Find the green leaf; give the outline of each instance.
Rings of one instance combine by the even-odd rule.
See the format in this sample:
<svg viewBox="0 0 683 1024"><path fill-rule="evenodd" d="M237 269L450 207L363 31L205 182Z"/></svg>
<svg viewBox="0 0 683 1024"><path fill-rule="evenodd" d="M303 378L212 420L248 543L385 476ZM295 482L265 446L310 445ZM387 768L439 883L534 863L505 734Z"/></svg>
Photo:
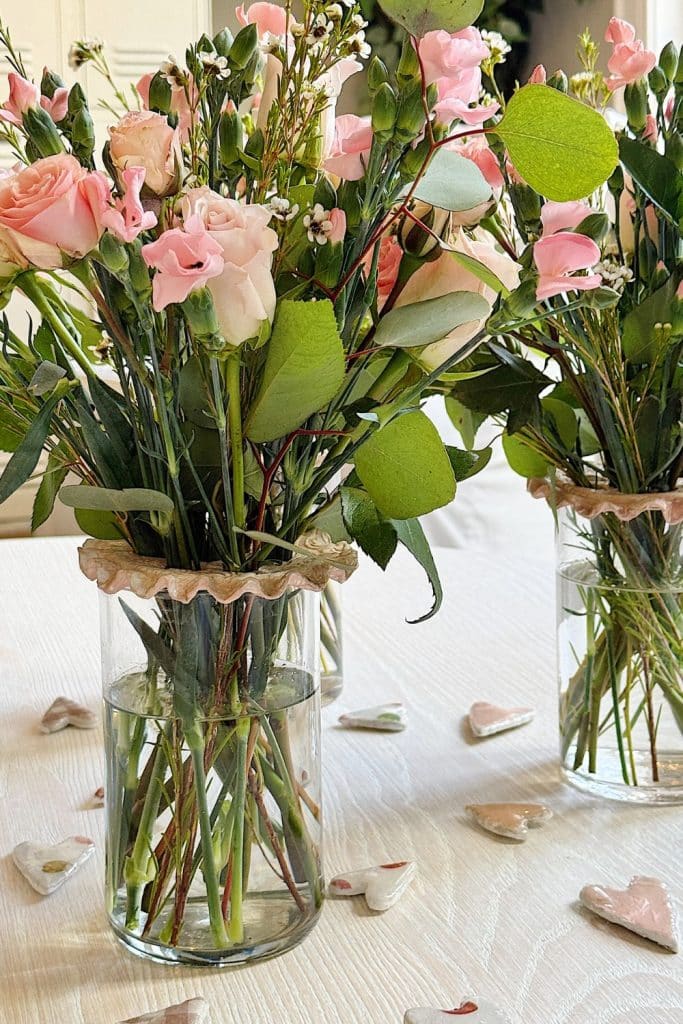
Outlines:
<svg viewBox="0 0 683 1024"><path fill-rule="evenodd" d="M526 478L544 477L549 467L546 460L517 435L512 436L505 432L502 438L503 448L508 462L513 471Z"/></svg>
<svg viewBox="0 0 683 1024"><path fill-rule="evenodd" d="M548 397L541 400L541 406L545 415L549 417L562 443L568 451L574 451L576 444L579 426L575 411L569 404L552 397Z"/></svg>
<svg viewBox="0 0 683 1024"><path fill-rule="evenodd" d="M482 414L489 415L528 407L546 387L552 384L551 379L547 377L531 363L518 357L510 355L505 365L500 365L478 379L457 383L452 390L453 396L468 408Z"/></svg>
<svg viewBox="0 0 683 1024"><path fill-rule="evenodd" d="M450 250L457 262L477 278L492 289L497 294L502 294L504 298L510 295L510 291L498 277L483 263L469 255L455 250Z"/></svg>
<svg viewBox="0 0 683 1024"><path fill-rule="evenodd" d="M60 397L53 395L42 407L27 432L10 459L0 479L0 505L4 502L27 481L37 466L42 451L50 432L53 411Z"/></svg>
<svg viewBox="0 0 683 1024"><path fill-rule="evenodd" d="M32 514L31 531L34 532L48 520L53 511L57 495L68 473L68 466L64 461L64 454L56 449L49 455L46 469L35 497Z"/></svg>
<svg viewBox="0 0 683 1024"><path fill-rule="evenodd" d="M173 515L174 504L171 498L158 491L134 488L121 490L116 490L81 484L62 488L59 496L62 503L68 507L84 510L116 512L120 513L133 512L158 512Z"/></svg>
<svg viewBox="0 0 683 1024"><path fill-rule="evenodd" d="M683 335L683 303L676 299L679 275L670 277L663 287L659 289L629 313L624 320L622 331L622 346L625 357L633 363L649 365L659 360L672 342L672 337ZM663 334L655 329L655 324L671 323L673 329L666 342Z"/></svg>
<svg viewBox="0 0 683 1024"><path fill-rule="evenodd" d="M342 541L348 542L352 539L349 534L343 519L341 497L340 493L337 493L331 502L325 505L307 521L307 528L317 529L328 535L334 544Z"/></svg>
<svg viewBox="0 0 683 1024"><path fill-rule="evenodd" d="M96 376L88 382L91 398L112 447L115 458L123 462L130 467L135 463L135 437L129 420L124 410L124 401L121 396Z"/></svg>
<svg viewBox="0 0 683 1024"><path fill-rule="evenodd" d="M341 487L341 503L344 522L349 534L372 560L384 570L394 554L397 546L397 532L394 526L383 518L369 494L360 488L350 487Z"/></svg>
<svg viewBox="0 0 683 1024"><path fill-rule="evenodd" d="M110 512L100 512L82 509L75 509L75 516L76 522L83 533L94 538L104 540L121 540L124 536L119 528L118 521L114 513Z"/></svg>
<svg viewBox="0 0 683 1024"><path fill-rule="evenodd" d="M211 429L216 429L216 422L212 412L208 407L207 385L198 356L192 356L184 365L179 373L178 398L179 404L187 420L201 427Z"/></svg>
<svg viewBox="0 0 683 1024"><path fill-rule="evenodd" d="M70 303L66 303L70 316L74 323L79 333L81 341L81 347L88 358L94 363L99 362L99 358L94 350L103 341L103 334L100 325L89 317L87 313Z"/></svg>
<svg viewBox="0 0 683 1024"><path fill-rule="evenodd" d="M484 0L379 0L379 5L388 17L400 25L413 36L422 37L428 32L442 30L452 34L473 24L481 13L484 6Z"/></svg>
<svg viewBox="0 0 683 1024"><path fill-rule="evenodd" d="M683 216L683 177L680 171L672 161L651 147L623 136L619 142L619 154L624 167L647 196L676 226Z"/></svg>
<svg viewBox="0 0 683 1024"><path fill-rule="evenodd" d="M448 454L457 484L474 476L483 471L490 462L493 452L490 447L477 451L470 450L464 451L452 446L445 446Z"/></svg>
<svg viewBox="0 0 683 1024"><path fill-rule="evenodd" d="M601 114L549 86L531 84L523 87L510 99L503 117L494 130L507 147L512 163L529 185L543 196L556 201L576 200L589 195L610 177L618 161L618 147L614 134Z"/></svg>
<svg viewBox="0 0 683 1024"><path fill-rule="evenodd" d="M476 164L452 151L440 148L433 158L426 172L418 184L414 194L415 198L438 208L455 212L470 210L491 199L492 191Z"/></svg>
<svg viewBox="0 0 683 1024"><path fill-rule="evenodd" d="M35 396L40 397L52 391L56 385L67 373L64 369L49 361L43 361L38 366L32 378L28 387L29 392Z"/></svg>
<svg viewBox="0 0 683 1024"><path fill-rule="evenodd" d="M469 292L454 292L443 296L407 305L394 309L381 319L375 335L375 342L379 347L414 348L421 347L441 341L452 331L465 324L484 319L490 312L490 305L481 295Z"/></svg>
<svg viewBox="0 0 683 1024"><path fill-rule="evenodd" d="M410 620L412 625L426 621L434 616L440 609L443 599L443 591L437 567L434 561L430 547L420 523L417 519L403 521L399 520L393 522L399 541L407 548L426 572L433 591L434 599L433 605L429 612L416 620Z"/></svg>
<svg viewBox="0 0 683 1024"><path fill-rule="evenodd" d="M252 441L263 442L278 439L297 429L314 413L325 407L337 393L343 384L345 368L344 351L331 302L297 302L286 300L279 304L267 352L260 388L247 417L245 432Z"/></svg>
<svg viewBox="0 0 683 1024"><path fill-rule="evenodd" d="M361 481L382 514L389 519L413 519L450 503L455 496L456 484L448 455L435 427L425 414L418 410L399 416L372 434L356 452L355 465Z"/></svg>
<svg viewBox="0 0 683 1024"><path fill-rule="evenodd" d="M26 430L25 426L21 418L17 416L11 406L4 405L0 405L0 451L5 452L15 452L19 446L25 434Z"/></svg>
<svg viewBox="0 0 683 1024"><path fill-rule="evenodd" d="M448 396L445 400L446 411L451 421L460 434L467 449L472 450L476 442L476 435L479 429L486 419L486 414L477 413L469 409L455 398Z"/></svg>

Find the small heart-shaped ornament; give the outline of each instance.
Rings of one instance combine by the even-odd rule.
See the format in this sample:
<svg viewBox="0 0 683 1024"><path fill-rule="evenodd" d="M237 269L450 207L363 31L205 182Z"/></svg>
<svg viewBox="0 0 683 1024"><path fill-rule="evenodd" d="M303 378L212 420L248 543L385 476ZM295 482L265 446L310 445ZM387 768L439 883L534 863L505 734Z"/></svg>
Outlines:
<svg viewBox="0 0 683 1024"><path fill-rule="evenodd" d="M356 728L396 732L405 730L407 723L407 713L405 707L401 703L395 702L344 714L339 717L339 723L346 728Z"/></svg>
<svg viewBox="0 0 683 1024"><path fill-rule="evenodd" d="M466 805L465 811L473 821L489 832L505 837L523 841L527 838L529 828L535 828L543 826L552 816L552 810L540 804L504 803L488 803L484 804Z"/></svg>
<svg viewBox="0 0 683 1024"><path fill-rule="evenodd" d="M471 706L468 716L470 727L475 737L487 737L531 722L535 715L535 709L520 707L507 709L485 702L476 702Z"/></svg>
<svg viewBox="0 0 683 1024"><path fill-rule="evenodd" d="M62 730L68 726L72 726L82 729L92 729L98 726L98 717L87 708L65 697L58 697L44 714L41 723L41 731L45 733L53 733Z"/></svg>
<svg viewBox="0 0 683 1024"><path fill-rule="evenodd" d="M590 885L582 888L579 899L584 907L608 921L626 928L643 937L674 952L678 952L679 943L677 914L670 895L665 885L657 879L643 876L634 876L625 891L598 885Z"/></svg>
<svg viewBox="0 0 683 1024"><path fill-rule="evenodd" d="M84 863L88 860L94 851L95 845L91 839L80 836L74 836L65 839L55 845L47 846L32 842L22 842L14 848L12 856L15 865L33 888L42 895L49 895L61 887L67 879Z"/></svg>
<svg viewBox="0 0 683 1024"><path fill-rule="evenodd" d="M364 869L337 876L330 882L329 889L331 895L347 897L351 896L364 895L369 909L378 912L384 912L394 905L401 897L416 875L417 867L414 862L399 862Z"/></svg>
<svg viewBox="0 0 683 1024"><path fill-rule="evenodd" d="M458 1007L451 1010L442 1010L430 1008L418 1008L407 1011L404 1018L404 1024L446 1024L449 1020L453 1024L461 1018L464 1024L508 1024L508 1019L496 1008L487 1002L467 1000Z"/></svg>
<svg viewBox="0 0 683 1024"><path fill-rule="evenodd" d="M174 1005L120 1022L120 1024L209 1024L210 1018L210 1011L209 1004L202 998L197 997Z"/></svg>
<svg viewBox="0 0 683 1024"><path fill-rule="evenodd" d="M99 786L95 791L92 798L92 808L100 808L104 807L105 803L105 791L103 786Z"/></svg>

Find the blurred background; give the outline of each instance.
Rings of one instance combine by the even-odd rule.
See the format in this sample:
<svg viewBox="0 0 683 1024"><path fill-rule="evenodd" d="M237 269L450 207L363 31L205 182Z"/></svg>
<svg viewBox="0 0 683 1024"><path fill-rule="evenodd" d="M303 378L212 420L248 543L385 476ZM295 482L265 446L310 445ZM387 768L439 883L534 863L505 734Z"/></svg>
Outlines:
<svg viewBox="0 0 683 1024"><path fill-rule="evenodd" d="M157 68L169 53L181 56L188 41L206 32L212 34L226 24L235 29L234 0L120 0L115 5L98 0L17 0L3 3L0 15L10 26L15 45L22 51L29 74L39 79L44 65L49 65L71 84L76 74L67 66L68 49L75 38L99 38L105 41L112 73L122 83L134 83L147 71ZM487 0L478 26L503 34L512 48L504 68L506 86L511 89L516 81L523 82L536 64L543 62L550 73L561 66L570 74L579 70L576 54L576 38L587 26L595 38L601 41L609 17L617 16L635 23L638 36L657 53L670 37L680 42L683 35L683 0ZM524 485L498 459L489 470L466 487L453 510L439 513L433 524L437 540L443 543L461 541L474 529L486 529L486 516L465 513L506 507L523 497ZM28 535L36 479L0 508L0 536ZM390 64L398 58L398 35L379 9L376 0L360 0L370 23L367 34L374 48ZM86 66L78 72L103 139L111 116L96 103L105 97L107 89L100 77ZM42 528L41 533L76 533L71 513L58 506L51 520ZM6 77L9 67L0 46L0 98L7 95ZM12 154L0 144L0 167L12 165ZM359 108L352 91L342 99L347 110ZM14 309L13 318L18 329L26 311ZM432 409L435 420L445 420L441 408ZM0 472L10 456L0 451ZM448 435L449 424L440 422Z"/></svg>

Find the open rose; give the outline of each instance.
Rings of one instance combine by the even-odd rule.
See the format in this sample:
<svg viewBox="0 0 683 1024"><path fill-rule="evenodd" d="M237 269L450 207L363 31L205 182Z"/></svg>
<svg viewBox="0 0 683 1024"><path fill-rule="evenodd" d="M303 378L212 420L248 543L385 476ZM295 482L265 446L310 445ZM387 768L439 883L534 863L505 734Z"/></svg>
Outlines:
<svg viewBox="0 0 683 1024"><path fill-rule="evenodd" d="M76 258L83 257L97 246L102 230L100 222L102 192L109 193L105 178L96 172L90 174L72 155L60 154L42 159L0 180L0 225L13 248L30 264L41 269L53 269L63 266L62 254Z"/></svg>
<svg viewBox="0 0 683 1024"><path fill-rule="evenodd" d="M263 206L244 203L222 197L208 188L191 189L183 198L179 207L180 216L185 223L193 217L199 218L211 239L219 244L224 258L224 266L221 274L207 284L212 295L221 332L228 344L236 346L251 338L257 337L266 321L272 323L276 305L276 294L272 274L272 255L278 245L278 236L269 226L272 214Z"/></svg>
<svg viewBox="0 0 683 1024"><path fill-rule="evenodd" d="M119 175L128 167L143 167L145 172L144 187L156 197L170 196L178 190L182 156L179 131L170 127L165 117L150 111L133 111L128 113L114 126L109 129L111 160Z"/></svg>

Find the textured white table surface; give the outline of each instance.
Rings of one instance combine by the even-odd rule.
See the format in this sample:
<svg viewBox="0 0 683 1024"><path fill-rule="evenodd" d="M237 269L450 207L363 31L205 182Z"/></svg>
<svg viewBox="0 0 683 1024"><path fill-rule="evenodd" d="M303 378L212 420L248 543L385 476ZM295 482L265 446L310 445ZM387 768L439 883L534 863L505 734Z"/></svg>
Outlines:
<svg viewBox="0 0 683 1024"><path fill-rule="evenodd" d="M406 858L419 863L419 878L400 903L381 917L368 914L361 899L327 902L321 923L304 944L281 959L235 971L170 968L138 960L119 947L107 929L101 892L103 811L87 809L87 801L102 781L101 733L70 730L46 737L38 732L42 711L61 693L97 707L99 666L96 591L77 572L74 540L3 541L0 554L0 1024L108 1024L199 994L211 1002L213 1024L401 1024L406 1007L422 1005L453 1007L466 997L488 999L507 1011L511 1024L683 1024L683 960L587 915L576 906L582 884L599 882L621 886L635 873L658 875L681 897L682 811L675 808L651 810L597 802L560 785L557 777L550 516L540 528L512 531L492 544L436 553L448 593L440 616L423 626L407 626L404 617L421 612L430 595L419 570L403 557L385 576L365 564L345 591L347 686L339 702L325 711L326 873ZM11 864L10 851L20 840L55 840L69 834L89 834L97 841L97 855L55 895L44 900L30 889ZM503 800L547 801L556 818L520 846L478 831L463 816L465 802ZM475 699L538 707L533 725L476 743L463 727L462 716ZM410 725L403 734L352 733L335 727L341 711L395 698L409 705Z"/></svg>

